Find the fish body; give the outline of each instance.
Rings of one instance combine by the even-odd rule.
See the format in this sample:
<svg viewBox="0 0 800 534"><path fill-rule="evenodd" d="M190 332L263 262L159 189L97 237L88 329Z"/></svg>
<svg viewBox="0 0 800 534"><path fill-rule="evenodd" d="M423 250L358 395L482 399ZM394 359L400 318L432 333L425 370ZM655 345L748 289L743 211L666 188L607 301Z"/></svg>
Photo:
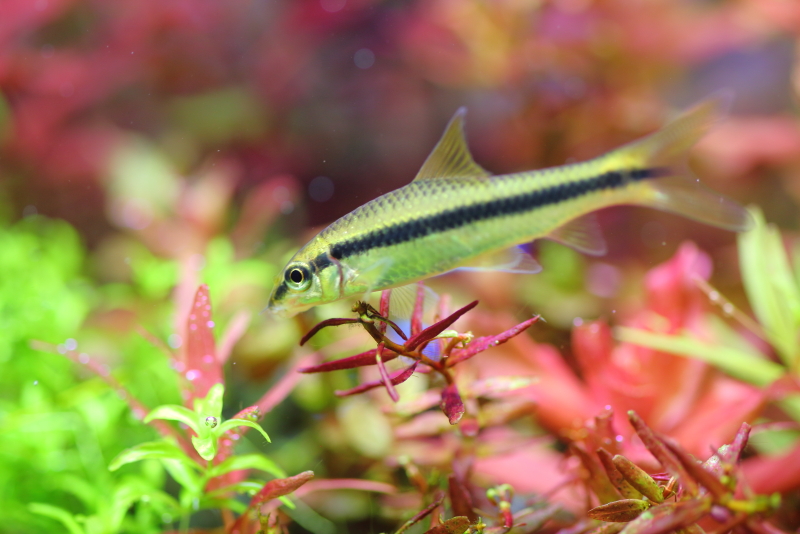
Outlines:
<svg viewBox="0 0 800 534"><path fill-rule="evenodd" d="M703 134L718 115L719 100L713 99L703 102L657 132L597 158L584 162L538 170L494 176L475 163L468 150L463 131L464 108L458 111L412 183L374 199L332 223L298 251L275 282L268 308L279 315L290 316L315 305L407 284L459 268L521 272L537 272L538 264L517 246L542 238L555 239L586 253L599 255L606 251L602 236L590 214L598 209L619 204L643 205L674 212L727 230L742 231L751 225L749 214L741 206L702 187L690 174L684 162L686 150Z"/></svg>

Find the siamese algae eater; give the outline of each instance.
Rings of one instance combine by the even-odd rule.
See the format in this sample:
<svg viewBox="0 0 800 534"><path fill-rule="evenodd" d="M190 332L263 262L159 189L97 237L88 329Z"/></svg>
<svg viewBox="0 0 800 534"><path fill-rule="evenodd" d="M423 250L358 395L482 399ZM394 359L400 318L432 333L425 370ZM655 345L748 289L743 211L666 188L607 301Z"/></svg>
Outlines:
<svg viewBox="0 0 800 534"><path fill-rule="evenodd" d="M541 268L520 246L541 238L553 239L588 254L599 255L605 253L605 244L591 212L608 206L626 204L647 206L679 214L700 222L733 231L744 231L751 226L750 216L742 206L703 187L686 166L686 152L718 118L721 99L713 97L693 107L660 130L589 161L538 170L494 176L474 162L464 137L464 107L458 110L412 183L374 199L335 221L299 250L278 276L267 309L285 318L314 306L348 297L401 286L456 269L495 270L532 273Z"/></svg>

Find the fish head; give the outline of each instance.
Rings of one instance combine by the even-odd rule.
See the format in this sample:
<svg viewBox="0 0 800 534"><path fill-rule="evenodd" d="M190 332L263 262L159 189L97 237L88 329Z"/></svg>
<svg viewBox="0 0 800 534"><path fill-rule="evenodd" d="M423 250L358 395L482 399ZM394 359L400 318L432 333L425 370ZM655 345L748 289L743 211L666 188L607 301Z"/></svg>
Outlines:
<svg viewBox="0 0 800 534"><path fill-rule="evenodd" d="M336 279L331 279L337 270L331 267L331 261L326 253L321 252L322 248L315 239L298 251L276 277L274 282L274 286L267 305L267 310L279 317L288 318L317 305L337 300L342 297L337 290L338 285Z"/></svg>

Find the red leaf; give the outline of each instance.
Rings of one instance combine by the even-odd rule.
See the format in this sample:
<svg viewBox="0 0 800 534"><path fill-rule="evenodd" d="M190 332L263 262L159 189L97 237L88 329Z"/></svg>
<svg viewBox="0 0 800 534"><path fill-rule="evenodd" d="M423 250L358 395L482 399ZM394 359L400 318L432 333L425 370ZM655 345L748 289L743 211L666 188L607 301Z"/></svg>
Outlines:
<svg viewBox="0 0 800 534"><path fill-rule="evenodd" d="M269 500L283 496L293 492L314 477L313 471L306 471L297 475L286 478L272 480L266 483L262 489L253 497L246 511L234 522L229 531L232 534L239 534L242 528L250 510L257 505Z"/></svg>
<svg viewBox="0 0 800 534"><path fill-rule="evenodd" d="M637 499L641 497L640 493L628 483L614 465L612 454L602 447L597 450L597 455L610 481L623 497L627 499Z"/></svg>
<svg viewBox="0 0 800 534"><path fill-rule="evenodd" d="M490 348L504 343L510 339L518 335L540 319L539 314L519 324L504 332L494 336L479 337L474 339L465 349L455 350L452 355L447 361L447 366L451 367L476 355Z"/></svg>
<svg viewBox="0 0 800 534"><path fill-rule="evenodd" d="M457 424L461 419L465 412L465 407L455 384L448 384L443 390L441 396L441 402L440 406L442 410L447 417L451 425Z"/></svg>
<svg viewBox="0 0 800 534"><path fill-rule="evenodd" d="M317 365L307 367L303 367L297 370L302 373L310 373L327 372L337 370L349 369L376 364L376 359L377 349L371 349L371 350L349 357L322 363ZM393 352L389 352L382 355L383 362L387 362L397 358L399 355Z"/></svg>
<svg viewBox="0 0 800 534"><path fill-rule="evenodd" d="M692 525L706 514L710 507L710 503L706 501L692 500L675 503L666 503L655 506L632 521L625 528L626 534L663 534Z"/></svg>
<svg viewBox="0 0 800 534"><path fill-rule="evenodd" d="M450 474L448 478L448 491L453 514L460 516L466 516L470 521L474 521L479 518L473 509L473 505L471 496L466 486L457 478L455 474Z"/></svg>
<svg viewBox="0 0 800 534"><path fill-rule="evenodd" d="M412 351L424 343L430 341L454 323L459 318L467 312L474 308L478 304L478 300L473 302L463 307L444 319L443 319L414 335L406 342L405 346L408 351Z"/></svg>
<svg viewBox="0 0 800 534"><path fill-rule="evenodd" d="M389 313L391 295L392 289L382 291L380 299L379 312L383 317L388 317ZM381 323L379 326L379 330L381 334L385 334L386 330L386 323Z"/></svg>
<svg viewBox="0 0 800 534"><path fill-rule="evenodd" d="M608 522L629 522L635 519L641 515L643 511L647 510L651 505L648 501L637 499L622 499L596 507L588 511L588 516L592 519L600 520Z"/></svg>
<svg viewBox="0 0 800 534"><path fill-rule="evenodd" d="M360 323L359 319L347 318L332 318L323 321L314 326L312 329L301 338L299 345L302 346L312 337L322 329L329 326L337 326L345 324L351 324Z"/></svg>
<svg viewBox="0 0 800 534"><path fill-rule="evenodd" d="M222 367L217 359L213 334L214 323L212 319L211 306L207 284L203 284L198 288L187 319L186 334L186 342L184 346L184 352L185 378L192 383L192 397L205 397L212 385L223 382Z"/></svg>
<svg viewBox="0 0 800 534"><path fill-rule="evenodd" d="M392 380L384 364L384 362L381 356L384 348L384 344L380 343L377 348L376 363L383 383L389 395L393 402L397 402L399 400L399 396L395 388L393 387Z"/></svg>
<svg viewBox="0 0 800 534"><path fill-rule="evenodd" d="M422 281L417 283L417 290L415 299L414 308L412 313L410 330L413 337L422 331L424 308L423 310L424 300L424 286Z"/></svg>
<svg viewBox="0 0 800 534"><path fill-rule="evenodd" d="M339 390L335 391L335 395L341 397L357 394L385 385L384 380L379 380L366 382L354 388L347 390ZM397 385L404 382L411 377L416 369L418 362L415 361L411 366L390 376L390 383L393 385Z"/></svg>
<svg viewBox="0 0 800 534"><path fill-rule="evenodd" d="M444 499L444 492L438 491L434 498L433 502L425 508L416 514L399 528L395 534L400 534L432 513L435 509L441 505Z"/></svg>
<svg viewBox="0 0 800 534"><path fill-rule="evenodd" d="M470 525L470 520L466 517L458 516L447 520L440 524L426 531L425 534L464 534Z"/></svg>
<svg viewBox="0 0 800 534"><path fill-rule="evenodd" d="M729 493L726 487L720 480L680 446L676 441L664 438L664 443L677 458L689 474L701 485L717 498L720 498ZM679 481L683 484L683 480Z"/></svg>
<svg viewBox="0 0 800 534"><path fill-rule="evenodd" d="M666 470L672 476L677 477L683 488L687 492L692 495L696 495L698 491L698 487L696 481L690 477L684 468L675 456L666 446L663 442L644 422L633 410L628 412L628 418L633 427L645 446Z"/></svg>

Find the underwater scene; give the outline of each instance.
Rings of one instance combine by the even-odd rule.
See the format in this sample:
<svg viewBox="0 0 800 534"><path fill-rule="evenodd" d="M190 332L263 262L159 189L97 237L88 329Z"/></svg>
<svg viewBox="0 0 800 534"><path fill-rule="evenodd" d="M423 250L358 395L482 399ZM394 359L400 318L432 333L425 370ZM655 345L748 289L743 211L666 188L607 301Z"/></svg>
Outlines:
<svg viewBox="0 0 800 534"><path fill-rule="evenodd" d="M0 533L148 534L781 534L800 529L800 1L769 0L0 0Z"/></svg>

